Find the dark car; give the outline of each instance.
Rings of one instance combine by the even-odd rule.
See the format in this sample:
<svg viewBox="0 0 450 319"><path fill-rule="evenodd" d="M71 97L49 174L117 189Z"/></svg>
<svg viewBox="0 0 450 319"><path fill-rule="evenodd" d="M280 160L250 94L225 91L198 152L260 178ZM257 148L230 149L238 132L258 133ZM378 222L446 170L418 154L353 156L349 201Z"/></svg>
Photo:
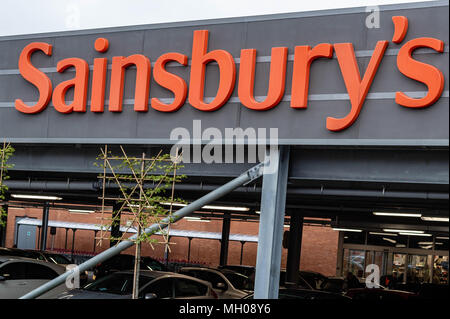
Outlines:
<svg viewBox="0 0 450 319"><path fill-rule="evenodd" d="M39 252L35 251L23 250L24 249L12 248L0 247L0 256L8 256L23 257L33 259L42 260L42 256Z"/></svg>
<svg viewBox="0 0 450 319"><path fill-rule="evenodd" d="M320 287L320 290L334 293L343 293L346 291L347 287L346 283L345 278L341 277L327 277L322 283Z"/></svg>
<svg viewBox="0 0 450 319"><path fill-rule="evenodd" d="M299 274L310 286L314 289L320 290L320 288L322 284L327 278L326 276L320 273L311 271L300 271Z"/></svg>
<svg viewBox="0 0 450 319"><path fill-rule="evenodd" d="M105 261L96 265L93 270L95 278L96 279L103 277L109 274L117 271L132 270L134 269L135 257L132 255L122 254L118 254ZM141 257L141 261L140 266L141 270L149 270L166 271L167 269L165 265L158 261L152 258L148 257Z"/></svg>
<svg viewBox="0 0 450 319"><path fill-rule="evenodd" d="M55 264L66 265L71 264L70 260L63 255L46 251L27 250L15 248L10 248L0 247L0 255L5 256L9 256L24 257L38 260L47 261Z"/></svg>
<svg viewBox="0 0 450 319"><path fill-rule="evenodd" d="M339 294L310 289L284 288L280 288L279 291L278 299L297 299L313 301L314 300L337 300L345 302L351 301L350 297ZM253 299L254 295L253 296L253 292L242 299Z"/></svg>
<svg viewBox="0 0 450 319"><path fill-rule="evenodd" d="M292 283L286 282L286 270L282 269L280 272L280 284L279 282L280 287L285 287L289 286L290 287L294 286L295 288L302 289L316 289L310 285L302 276L299 272L297 283Z"/></svg>
<svg viewBox="0 0 450 319"><path fill-rule="evenodd" d="M425 283L421 285L416 295L416 298L421 299L434 300L438 299L439 300L444 300L444 299L448 300L450 293L449 285L441 284L437 284Z"/></svg>
<svg viewBox="0 0 450 319"><path fill-rule="evenodd" d="M394 290L383 288L354 288L347 291L345 295L350 297L354 300L375 301L387 301L415 299L416 295L415 293L398 290Z"/></svg>
<svg viewBox="0 0 450 319"><path fill-rule="evenodd" d="M39 253L40 256L38 258L39 260L43 260L57 264L64 265L72 264L72 263L68 258L63 255L46 251L38 252L29 250L25 250L28 252L33 253Z"/></svg>
<svg viewBox="0 0 450 319"><path fill-rule="evenodd" d="M217 296L209 283L198 279L176 273L155 271L144 270L140 272L139 281L139 299L217 299ZM133 271L119 271L103 277L88 285L81 289L74 289L63 293L56 297L59 299L129 299L132 297L133 285Z"/></svg>

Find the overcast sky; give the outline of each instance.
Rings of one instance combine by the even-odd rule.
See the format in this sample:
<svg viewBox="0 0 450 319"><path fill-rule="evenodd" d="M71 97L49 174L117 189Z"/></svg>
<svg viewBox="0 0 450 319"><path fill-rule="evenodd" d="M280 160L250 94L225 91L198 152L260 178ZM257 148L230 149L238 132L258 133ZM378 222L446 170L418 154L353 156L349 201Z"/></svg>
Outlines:
<svg viewBox="0 0 450 319"><path fill-rule="evenodd" d="M356 7L409 2L423 2L416 0L315 0L309 1L301 0L166 0L1 0L0 36L97 28L106 27L195 20L292 12L319 10L337 8Z"/></svg>

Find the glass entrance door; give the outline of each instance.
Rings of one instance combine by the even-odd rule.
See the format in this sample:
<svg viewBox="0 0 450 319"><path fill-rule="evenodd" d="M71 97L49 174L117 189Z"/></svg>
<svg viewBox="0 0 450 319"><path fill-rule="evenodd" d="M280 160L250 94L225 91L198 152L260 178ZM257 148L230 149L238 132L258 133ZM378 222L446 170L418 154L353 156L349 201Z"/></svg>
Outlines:
<svg viewBox="0 0 450 319"><path fill-rule="evenodd" d="M406 254L394 253L393 258L392 273L394 280L400 283L404 283L406 280L406 259L407 255Z"/></svg>
<svg viewBox="0 0 450 319"><path fill-rule="evenodd" d="M364 277L365 267L365 251L361 250L345 249L344 252L344 276L349 272L353 273L356 276L360 279Z"/></svg>

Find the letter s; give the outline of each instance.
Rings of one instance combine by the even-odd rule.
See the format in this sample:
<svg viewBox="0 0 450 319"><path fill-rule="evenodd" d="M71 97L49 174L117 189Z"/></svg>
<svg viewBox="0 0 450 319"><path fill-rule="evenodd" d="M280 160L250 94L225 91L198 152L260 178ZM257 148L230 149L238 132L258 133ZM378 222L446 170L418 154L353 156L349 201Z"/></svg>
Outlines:
<svg viewBox="0 0 450 319"><path fill-rule="evenodd" d="M26 46L22 51L20 55L18 64L20 73L24 79L36 86L39 91L39 101L33 106L28 106L20 99L15 99L15 107L19 112L30 114L38 113L44 110L50 101L52 93L52 84L50 80L46 75L31 64L31 56L35 51L39 50L43 51L46 55L51 56L52 54L52 45L42 42L33 42Z"/></svg>
<svg viewBox="0 0 450 319"><path fill-rule="evenodd" d="M406 95L402 92L396 92L395 100L397 104L407 107L416 108L426 107L431 105L437 101L443 92L444 84L444 76L440 70L433 66L413 59L412 57L412 53L416 48L423 47L431 48L442 53L444 48L444 44L441 40L433 38L418 38L407 42L400 50L397 57L397 65L400 72L410 78L423 83L428 87L428 92L425 97L417 99L411 98Z"/></svg>

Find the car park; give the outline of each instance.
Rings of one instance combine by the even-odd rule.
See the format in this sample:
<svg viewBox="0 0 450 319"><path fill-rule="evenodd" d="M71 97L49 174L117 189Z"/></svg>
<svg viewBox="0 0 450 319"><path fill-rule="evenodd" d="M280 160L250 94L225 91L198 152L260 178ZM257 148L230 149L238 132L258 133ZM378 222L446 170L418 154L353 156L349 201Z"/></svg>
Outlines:
<svg viewBox="0 0 450 319"><path fill-rule="evenodd" d="M220 299L239 299L244 297L254 289L254 283L250 278L239 273L226 269L215 269L203 267L184 267L179 270L179 273L194 277L211 283L212 287Z"/></svg>
<svg viewBox="0 0 450 319"><path fill-rule="evenodd" d="M14 299L22 296L34 289L57 277L65 272L65 267L44 261L40 261L22 257L12 256L0 256L0 299ZM56 290L50 292L46 295L41 296L42 298L46 298L58 292L63 287L57 287Z"/></svg>
<svg viewBox="0 0 450 319"><path fill-rule="evenodd" d="M142 270L139 277L139 298L144 299L216 299L217 296L209 283L201 280L180 274L169 272ZM56 297L59 299L128 299L132 298L133 281L133 271L118 271L103 277L88 285L81 289L74 289L63 293Z"/></svg>

